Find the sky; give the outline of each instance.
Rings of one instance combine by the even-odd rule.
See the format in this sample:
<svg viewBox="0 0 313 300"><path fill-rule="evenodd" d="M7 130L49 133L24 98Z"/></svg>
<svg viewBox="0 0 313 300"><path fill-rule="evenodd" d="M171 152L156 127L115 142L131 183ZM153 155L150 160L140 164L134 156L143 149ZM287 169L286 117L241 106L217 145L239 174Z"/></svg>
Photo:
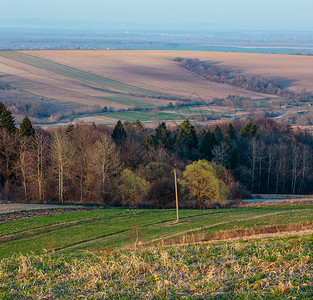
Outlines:
<svg viewBox="0 0 313 300"><path fill-rule="evenodd" d="M186 0L71 0L0 0L0 21L2 25L5 21L9 24L20 24L35 19L38 25L44 25L47 19L52 20L57 25L59 20L67 20L68 24L80 22L84 23L101 23L119 27L149 27L175 29L201 28L206 29L219 27L223 29L245 29L302 30L313 30L313 0Z"/></svg>

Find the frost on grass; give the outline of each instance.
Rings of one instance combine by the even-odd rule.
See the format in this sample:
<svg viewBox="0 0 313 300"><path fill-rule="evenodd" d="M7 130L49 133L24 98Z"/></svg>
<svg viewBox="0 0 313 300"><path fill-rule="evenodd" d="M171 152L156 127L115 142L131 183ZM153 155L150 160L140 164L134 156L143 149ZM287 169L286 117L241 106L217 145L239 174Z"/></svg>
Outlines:
<svg viewBox="0 0 313 300"><path fill-rule="evenodd" d="M3 259L0 264L0 299L20 298L39 299L55 298L128 299L169 299L186 298L190 299L213 298L270 298L299 297L307 299L313 297L313 237L298 238L210 244L203 244L162 248L141 249L136 251L116 251L108 248L96 253L84 252L78 255L68 255L44 254L40 256L14 256L8 259Z"/></svg>

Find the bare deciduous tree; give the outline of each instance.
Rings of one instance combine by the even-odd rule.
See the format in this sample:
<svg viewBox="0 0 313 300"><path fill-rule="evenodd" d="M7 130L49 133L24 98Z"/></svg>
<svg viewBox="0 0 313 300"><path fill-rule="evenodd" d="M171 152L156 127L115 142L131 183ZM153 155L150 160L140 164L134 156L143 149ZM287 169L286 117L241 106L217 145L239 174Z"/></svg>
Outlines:
<svg viewBox="0 0 313 300"><path fill-rule="evenodd" d="M90 165L97 177L101 180L100 185L100 198L105 199L107 194L105 186L106 186L106 183L111 183L111 177L117 175L121 170L121 164L119 152L115 144L108 136L104 134L96 141L90 154L91 163Z"/></svg>
<svg viewBox="0 0 313 300"><path fill-rule="evenodd" d="M64 185L66 176L70 177L70 170L73 165L75 153L75 148L73 144L70 140L67 134L59 130L54 132L52 138L52 142L51 146L52 152L52 158L55 166L58 179L58 195L59 203L64 204L64 197L65 187Z"/></svg>

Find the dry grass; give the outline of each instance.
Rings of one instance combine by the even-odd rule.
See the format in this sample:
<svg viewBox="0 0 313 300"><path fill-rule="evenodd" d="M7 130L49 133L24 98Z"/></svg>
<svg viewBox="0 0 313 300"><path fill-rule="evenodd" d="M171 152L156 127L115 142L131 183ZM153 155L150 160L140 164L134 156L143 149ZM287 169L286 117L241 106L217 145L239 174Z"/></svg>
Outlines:
<svg viewBox="0 0 313 300"><path fill-rule="evenodd" d="M280 299L309 299L313 297L312 236L307 238L269 239L258 241L208 244L181 246L165 248L155 248L132 251L117 251L110 249L104 249L98 253L86 252L76 255L56 255L46 254L39 256L16 256L0 261L0 298L5 299L142 299L257 299L263 298Z"/></svg>

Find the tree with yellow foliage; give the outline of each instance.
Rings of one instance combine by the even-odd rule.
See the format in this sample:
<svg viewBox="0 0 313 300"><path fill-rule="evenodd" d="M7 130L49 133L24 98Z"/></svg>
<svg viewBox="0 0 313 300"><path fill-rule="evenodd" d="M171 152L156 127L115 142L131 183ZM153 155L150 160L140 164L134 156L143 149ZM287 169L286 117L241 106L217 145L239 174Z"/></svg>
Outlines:
<svg viewBox="0 0 313 300"><path fill-rule="evenodd" d="M188 191L188 197L189 201L193 201L195 207L203 208L208 205L213 203L220 202L225 202L230 195L230 193L224 181L218 176L219 166L206 160L199 160L187 165L183 173L183 179L180 180L180 184Z"/></svg>

